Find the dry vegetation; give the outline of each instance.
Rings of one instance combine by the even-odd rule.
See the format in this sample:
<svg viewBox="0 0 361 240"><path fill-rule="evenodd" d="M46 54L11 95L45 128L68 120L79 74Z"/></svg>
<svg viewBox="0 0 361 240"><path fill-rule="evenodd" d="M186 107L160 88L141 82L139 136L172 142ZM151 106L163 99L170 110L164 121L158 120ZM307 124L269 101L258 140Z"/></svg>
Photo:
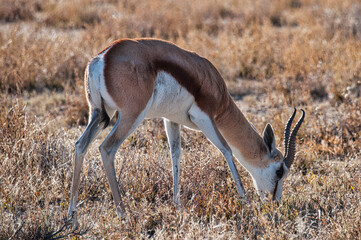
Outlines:
<svg viewBox="0 0 361 240"><path fill-rule="evenodd" d="M216 238L279 239L361 239L361 139L361 3L355 0L287 0L275 1L251 0L199 1L99 0L54 1L32 0L2 0L0 6L0 239L52 239L59 237L78 239L154 238L159 239L212 239ZM182 209L176 209L172 202L172 183L171 164L165 134L160 120L147 120L121 147L116 157L116 169L130 218L127 223L123 223L116 217L110 191L97 148L109 130L105 131L90 148L83 166L78 212L80 224L79 231L72 232L64 219L68 206L72 169L73 145L84 129L87 121L87 109L82 86L83 71L89 58L115 39L142 36L167 39L210 59L220 71L241 109L261 132L267 121L274 125L280 149L283 138L283 126L293 106L302 107L307 111L307 118L300 131L296 161L286 182L282 201L278 207L272 203L261 203L256 195L249 175L238 165L247 193L248 203L242 203L239 199L227 166L220 153L199 133L182 130L183 147L181 179Z"/></svg>

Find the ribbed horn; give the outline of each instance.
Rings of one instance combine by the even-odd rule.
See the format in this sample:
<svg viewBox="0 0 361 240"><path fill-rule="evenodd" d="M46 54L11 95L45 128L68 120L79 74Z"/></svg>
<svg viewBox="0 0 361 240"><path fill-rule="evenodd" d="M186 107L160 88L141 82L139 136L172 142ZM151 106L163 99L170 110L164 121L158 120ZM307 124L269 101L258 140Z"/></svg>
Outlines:
<svg viewBox="0 0 361 240"><path fill-rule="evenodd" d="M296 108L294 108L294 112L293 113L289 119L286 125L284 135L284 145L285 149L284 156L286 156L288 151L289 138L292 124L294 118L296 113Z"/></svg>
<svg viewBox="0 0 361 240"><path fill-rule="evenodd" d="M302 116L301 117L296 124L292 131L290 138L289 138L287 150L284 161L288 169L291 166L294 160L295 155L296 151L296 136L299 129L304 119L305 115L305 111L302 109L301 108L302 114Z"/></svg>

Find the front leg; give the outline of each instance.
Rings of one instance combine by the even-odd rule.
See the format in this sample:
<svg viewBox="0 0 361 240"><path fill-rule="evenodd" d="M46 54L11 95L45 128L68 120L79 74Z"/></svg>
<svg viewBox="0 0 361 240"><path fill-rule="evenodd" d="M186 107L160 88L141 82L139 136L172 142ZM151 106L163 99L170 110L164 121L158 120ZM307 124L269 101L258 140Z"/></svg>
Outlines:
<svg viewBox="0 0 361 240"><path fill-rule="evenodd" d="M181 145L180 128L179 124L178 124L167 119L164 119L164 122L167 136L170 149L172 162L173 180L173 200L177 206L178 205L180 204L179 187L179 179L180 171L179 167L181 152Z"/></svg>
<svg viewBox="0 0 361 240"><path fill-rule="evenodd" d="M194 122L205 135L209 140L211 142L221 151L227 162L234 180L236 184L236 187L241 197L245 197L245 192L242 183L235 165L233 159L233 155L231 150L228 144L218 129L213 119L209 115L204 112L195 104L194 104L189 111L189 115L192 122Z"/></svg>

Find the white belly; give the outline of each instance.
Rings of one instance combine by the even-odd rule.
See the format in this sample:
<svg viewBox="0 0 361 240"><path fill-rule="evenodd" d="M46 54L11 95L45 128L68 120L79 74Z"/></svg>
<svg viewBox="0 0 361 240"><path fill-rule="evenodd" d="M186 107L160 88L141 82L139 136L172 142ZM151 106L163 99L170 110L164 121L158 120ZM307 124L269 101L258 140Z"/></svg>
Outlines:
<svg viewBox="0 0 361 240"><path fill-rule="evenodd" d="M190 120L188 112L191 107L195 102L194 97L183 87L169 74L163 71L158 73L156 78L153 95L150 100L151 104L146 114L146 118L157 118L162 117L168 119L172 121L193 129L198 129L196 125Z"/></svg>

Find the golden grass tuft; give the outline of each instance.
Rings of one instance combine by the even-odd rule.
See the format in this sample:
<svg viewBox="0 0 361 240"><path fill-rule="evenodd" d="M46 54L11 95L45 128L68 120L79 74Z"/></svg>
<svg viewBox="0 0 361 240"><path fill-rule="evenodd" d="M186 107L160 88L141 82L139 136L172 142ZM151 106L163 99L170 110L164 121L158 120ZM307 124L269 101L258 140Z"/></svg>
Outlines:
<svg viewBox="0 0 361 240"><path fill-rule="evenodd" d="M44 6L44 10L46 11L46 15L44 21L46 25L58 27L63 28L84 28L88 25L92 25L101 22L101 16L94 3L96 1L80 0L72 1L68 0L64 0L60 2L50 2Z"/></svg>
<svg viewBox="0 0 361 240"><path fill-rule="evenodd" d="M29 20L33 20L37 11L41 10L41 7L40 0L38 1L15 0L4 0L1 2L0 9L0 21L10 22L19 21Z"/></svg>

